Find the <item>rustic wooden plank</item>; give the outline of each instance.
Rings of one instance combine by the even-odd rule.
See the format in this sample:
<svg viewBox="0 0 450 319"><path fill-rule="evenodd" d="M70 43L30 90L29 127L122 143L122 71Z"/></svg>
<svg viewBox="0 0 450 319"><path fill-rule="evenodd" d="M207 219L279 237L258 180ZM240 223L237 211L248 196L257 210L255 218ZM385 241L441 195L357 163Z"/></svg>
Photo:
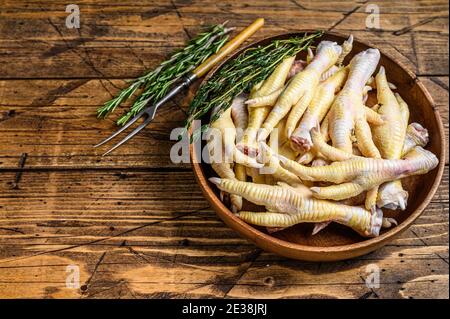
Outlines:
<svg viewBox="0 0 450 319"><path fill-rule="evenodd" d="M429 14L430 11L435 12L445 11L448 6L448 2L444 0L433 1L411 1L407 3L395 1L380 1L376 3L380 8L381 13L385 13L401 15L407 13L414 16L420 14ZM356 6L360 6L365 7L365 5L372 3L365 3L362 1L339 1L339 6L337 6L335 2L324 0L315 1L317 0L300 0L296 3L300 4L303 9L320 12L325 11L332 11L347 12Z"/></svg>
<svg viewBox="0 0 450 319"><path fill-rule="evenodd" d="M331 29L344 33L351 33L389 53L417 74L431 93L443 118L448 141L448 1L380 2L382 30L369 30L365 28L366 4L355 1L341 1L338 6L332 1L262 1L200 1L163 0L141 3L131 0L112 3L105 1L79 0L83 24L80 30L68 30L64 25L66 3L61 0L48 2L5 0L0 12L0 110L0 297L145 298L241 297L290 298L448 298L448 166L438 192L423 214L406 232L386 246L372 253L350 261L324 264L297 262L261 251L228 228L217 218L204 199L187 165L173 165L168 156L172 142L168 140L169 131L182 123L189 98L180 99L159 112L152 131L147 130L113 156L102 158L90 147L114 129L114 116L105 121L95 120L95 109L125 84L120 78L135 77L163 60L165 56L199 30L203 24L218 23L231 19L229 23L242 28L258 16L266 17L266 26L254 39L276 33L309 28ZM380 267L381 288L369 289L364 282L370 264ZM80 288L66 288L67 265L80 266ZM24 152L28 154L21 177L15 186L18 161Z"/></svg>
<svg viewBox="0 0 450 319"><path fill-rule="evenodd" d="M157 46L152 42L122 42L102 42L88 41L96 45L87 44L86 36L82 35L82 38L78 38L69 43L63 41L31 42L21 40L19 46L9 46L3 49L0 57L2 78L69 78L84 77L88 78L137 77L150 68L155 66L165 59L169 54L183 45L185 38L181 38L176 45L169 45ZM438 35L432 37L428 35L418 35L426 45L415 48L413 41L409 35L396 37L389 33L373 34L369 31L355 31L339 30L343 33L354 33L356 37L369 41L381 49L391 54L398 53L403 62L415 63L419 66L411 68L422 75L439 75L448 74L447 69L448 51L444 48L448 35ZM266 28L251 40L256 40L266 36L288 31L293 32L301 28L281 29ZM183 36L182 30L179 26L178 36ZM36 52L41 52L40 58L36 58ZM420 58L417 58L416 50L420 53ZM166 44L170 35L166 35ZM318 29L324 29L321 27L312 27ZM393 42L396 46L391 46Z"/></svg>
<svg viewBox="0 0 450 319"><path fill-rule="evenodd" d="M333 1L318 4L295 1L277 1L268 6L261 3L241 4L235 1L221 2L179 4L165 1L140 8L133 4L114 6L88 3L83 12L81 29L67 29L64 24L66 14L61 3L44 10L36 4L16 4L3 11L1 16L5 21L0 32L0 46L4 48L0 57L0 74L5 78L28 77L32 78L53 77L135 77L150 67L155 65L176 48L181 46L187 38L199 31L199 25L229 21L231 25L243 27L259 16L267 17L266 27L251 39L257 39L271 34L302 29L331 29L347 33L352 32L359 37L373 42L382 49L398 52L416 65L417 71L422 75L442 74L448 59L448 51L445 45L448 34L448 18L443 17L448 9L444 4L414 4L405 11L404 5L381 5L381 30L373 31L365 28L366 6L352 1L346 2L338 9L332 9ZM409 33L397 36L392 33L426 18L429 13L428 8L441 17L420 26L412 37ZM417 13L410 19L406 12ZM322 16L318 20L314 12Z"/></svg>
<svg viewBox="0 0 450 319"><path fill-rule="evenodd" d="M249 247L243 251L238 259L232 258L230 262L226 262L232 252L228 256L222 252L215 256L199 247L192 247L189 251L181 245L169 255L151 248L130 246L126 243L119 246L93 251L87 248L79 248L64 252L59 252L22 259L0 260L0 292L8 297L20 295L36 297L41 296L113 297L119 295L117 287L136 297L172 297L181 298L204 297L224 297L305 298L320 297L326 298L361 297L372 291L363 283L368 274L368 266L376 265L380 271L380 288L373 290L375 298L411 297L422 298L427 296L419 287L428 286L428 295L433 291L435 297L442 297L445 292L444 286L448 284L448 263L438 258L423 258L418 248L420 258L383 258L377 260L354 260L343 263L303 263L284 259L267 261L262 260L259 250ZM66 268L69 264L79 266L81 270L81 289L74 290L65 288ZM17 287L22 284L22 289L6 291L6 287ZM197 258L185 258L186 254L191 254ZM409 293L404 292L407 287Z"/></svg>
<svg viewBox="0 0 450 319"><path fill-rule="evenodd" d="M101 297L117 297L117 291L107 291L122 285L134 295L141 297L242 297L246 296L271 298L304 297L316 297L319 292L328 298L339 297L361 297L369 290L365 285L363 280L367 275L367 266L376 264L380 271L380 289L374 289L378 298L407 297L425 297L424 292L414 288L428 282L429 288L436 291L434 296L439 297L438 291L442 292L448 280L448 262L433 256L426 255L421 247L409 247L395 252L403 257L389 258L392 253L389 247L384 248L384 253L379 260L354 260L343 263L331 263L323 264L298 262L281 258L268 260L263 257L268 253L263 254L251 247L237 247L232 251L224 251L222 247L215 247L215 250L207 250L203 247L186 247L184 241L169 251L156 248L129 245L127 241L123 241L121 246L105 247L93 250L89 247L80 247L62 252L56 252L22 259L18 257L0 260L0 280L5 286L0 285L0 291L3 295L15 297L14 289L7 291L5 287L16 287L22 284L32 290L28 292L22 288L15 292L19 295L31 296L35 297L45 293L50 287L56 287L56 291L52 290L48 295L61 296L64 291L72 296ZM92 278L81 290L70 290L65 288L66 269L67 265L78 265L82 270L81 279L83 283ZM415 294L402 295L405 286L415 291ZM440 248L428 247L428 251L445 251L446 246ZM402 251L408 252L410 257L404 257ZM422 278L435 275L436 278ZM347 292L343 295L338 295L343 291Z"/></svg>
<svg viewBox="0 0 450 319"><path fill-rule="evenodd" d="M191 172L94 171L25 171L17 189L11 189L10 181L14 179L14 172L1 173L0 225L0 295L7 297L115 297L119 296L150 297L261 297L270 298L345 297L367 297L370 291L363 282L367 265L376 264L381 270L381 284L372 297L384 298L425 297L422 288L426 287L436 297L443 297L448 280L448 169L436 201L432 201L422 217L407 232L387 246L371 254L343 263L318 264L297 262L261 251L222 224L209 208L198 187L192 187L194 180ZM81 289L70 289L65 286L67 265L80 266Z"/></svg>
<svg viewBox="0 0 450 319"><path fill-rule="evenodd" d="M90 35L95 35L97 39L112 37L117 38L122 33L129 31L125 26L133 26L134 39L144 39L142 31L154 32L156 37L161 32L175 32L164 28L164 24L168 26L179 26L181 21L186 28L193 28L213 22L220 23L225 15L233 14L239 17L234 23L239 26L244 26L258 15L263 16L275 25L268 24L265 28L276 28L283 29L290 28L299 29L303 24L315 27L330 28L337 22L348 29L366 29L364 23L368 14L366 11L367 5L354 1L340 1L338 8L333 1L272 1L268 6L266 1L253 1L249 3L242 3L238 1L223 1L219 3L215 1L190 2L167 1L149 2L139 5L135 3L123 2L115 5L102 2L96 3L80 1L80 10L82 14L82 24ZM26 39L56 39L48 35L54 34L54 27L46 20L42 20L43 15L56 18L58 23L63 21L67 15L64 11L66 3L54 2L47 4L45 11L38 3L34 4L19 2L5 4L1 17L10 23L4 28L11 28L12 33L4 34L4 39L12 39L20 36ZM386 31L394 31L404 27L409 23L408 16L413 19L412 25L425 18L429 18L429 10L434 10L434 19L420 25L414 31L446 31L436 26L440 23L445 23L445 14L448 9L448 4L444 1L440 4L427 7L424 3L419 4L415 3L405 6L401 3L396 2L379 4L382 17L382 29ZM69 30L61 23L61 32L67 32L68 39L78 36L76 30ZM25 26L25 22L31 20L37 23L35 33ZM317 16L325 17L329 21L318 21ZM103 26L118 26L113 31ZM302 18L302 25L298 23L298 18Z"/></svg>
<svg viewBox="0 0 450 319"><path fill-rule="evenodd" d="M237 8L260 7L273 7L273 10L298 7L300 9L319 13L322 12L347 12L356 5L365 4L355 0L340 0L338 7L335 2L328 0L301 0L291 1L275 0L270 2L270 4L263 0L255 0L248 3L243 3L240 1L227 1L217 4L220 6ZM431 1L411 1L410 3L382 1L379 5L384 13L393 13L401 15L407 13L413 15L444 11L448 8L448 2L444 0L435 0ZM119 3L111 3L106 0L81 0L77 3L84 6L89 10L94 10L99 7L114 12L119 8L136 8L137 11L142 8L148 8L153 9L169 7L173 10L173 6L169 0L161 0L141 3L131 0L123 0ZM66 1L58 0L44 2L37 0L20 0L16 1L8 0L3 1L3 8L10 10L14 12L19 9L27 9L33 12L35 5L45 3L45 9L50 11L55 10L59 10L61 6L66 7ZM201 10L209 4L214 4L217 2L213 0L192 1L174 0L173 2L177 8L181 8L186 7Z"/></svg>
<svg viewBox="0 0 450 319"><path fill-rule="evenodd" d="M169 103L159 110L151 125L128 143L118 152L107 157L100 157L105 148L94 149L93 146L116 130L115 120L127 107L117 110L117 114L105 120L96 119L96 109L118 91L118 87L124 85L124 81L114 80L89 80L51 81L42 80L36 81L17 81L1 81L0 95L2 99L0 106L0 127L2 131L0 142L2 146L0 153L0 168L16 167L18 159L23 152L28 154L27 163L28 167L116 167L180 167L170 161L170 149L175 141L170 141L170 134L173 128L182 127L186 117L184 109L188 104L187 99L190 95L180 96L173 103ZM30 92L26 95L17 94L18 84Z"/></svg>
<svg viewBox="0 0 450 319"><path fill-rule="evenodd" d="M425 74L429 72L436 72L440 69L442 73L440 74L448 74L449 65L448 62L448 33L445 37L439 34L413 33L412 36L414 39L414 48L418 58L419 68L419 74Z"/></svg>
<svg viewBox="0 0 450 319"><path fill-rule="evenodd" d="M235 258L239 258L239 247L253 246L248 242L239 238L233 231L224 226L202 200L197 200L186 209L177 211L163 205L156 200L148 200L149 203L154 203L155 212L140 203L132 205L126 201L121 205L131 212L120 211L117 202L105 200L102 207L112 207L113 212L109 213L96 207L86 216L78 216L80 211L75 209L70 211L55 207L56 213L37 209L31 214L27 214L22 211L11 211L2 215L0 230L0 242L11 250L27 249L21 253L32 254L55 249L80 245L87 245L92 249L100 250L108 247L120 245L125 240L132 246L152 248L156 251L171 253L185 240L188 246L208 251L215 256L214 249L229 253L237 248ZM448 250L445 245L448 240L448 216L444 216L448 210L448 202L439 205L431 204L424 215L401 237L393 241L388 248L377 251L360 259L374 260L382 258L389 252L391 258L448 258ZM233 262L234 259L223 259L224 262ZM75 201L68 201L70 205L75 206ZM197 205L202 207L196 209L190 207ZM193 259L186 255L186 260ZM178 208L183 204L177 202ZM269 260L275 257L264 257ZM26 202L34 202L28 198Z"/></svg>

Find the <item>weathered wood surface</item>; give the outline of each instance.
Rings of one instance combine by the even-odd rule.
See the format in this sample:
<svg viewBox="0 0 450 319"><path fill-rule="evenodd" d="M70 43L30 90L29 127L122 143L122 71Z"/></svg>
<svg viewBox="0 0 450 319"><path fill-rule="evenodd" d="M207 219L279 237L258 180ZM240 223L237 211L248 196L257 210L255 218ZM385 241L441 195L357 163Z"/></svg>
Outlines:
<svg viewBox="0 0 450 319"><path fill-rule="evenodd" d="M91 146L114 129L114 115L102 122L96 119L95 110L131 78L154 66L204 25L230 20L230 25L243 26L260 16L266 17L266 27L252 39L276 33L309 28L330 29L345 33L351 32L396 57L418 75L433 96L442 116L448 134L448 1L376 2L380 6L381 30L366 30L367 5L375 2L349 1L246 1L121 1L115 5L107 1L77 1L81 11L81 29L66 29L65 1L3 1L0 6L0 297L58 298L149 298L248 297L283 298L448 298L448 167L438 192L426 211L408 231L385 247L371 254L351 261L321 264L292 261L262 251L238 236L219 221L202 196L188 165L174 165L169 160L170 130L182 124L189 97L182 97L159 111L151 127L113 155L103 158ZM380 288L371 290L365 285L366 266L376 264L381 269ZM80 269L80 288L66 288L67 265L77 265ZM27 156L23 170L17 167L25 152Z"/></svg>

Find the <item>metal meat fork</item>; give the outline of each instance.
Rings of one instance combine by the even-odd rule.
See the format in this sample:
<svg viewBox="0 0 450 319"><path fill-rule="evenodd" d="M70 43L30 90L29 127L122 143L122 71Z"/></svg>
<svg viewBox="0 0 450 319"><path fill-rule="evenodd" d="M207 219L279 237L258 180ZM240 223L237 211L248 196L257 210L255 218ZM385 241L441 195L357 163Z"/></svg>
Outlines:
<svg viewBox="0 0 450 319"><path fill-rule="evenodd" d="M128 141L150 123L154 118L158 108L176 95L182 90L189 87L194 80L203 76L204 75L227 55L234 50L264 25L264 18L258 18L250 25L242 31L235 37L229 41L215 54L211 56L188 75L176 86L167 93L163 98L153 105L147 107L135 116L125 125L113 134L93 147L98 147L108 142L117 136L133 124L142 117L146 117L144 121L123 139L102 155L105 156Z"/></svg>

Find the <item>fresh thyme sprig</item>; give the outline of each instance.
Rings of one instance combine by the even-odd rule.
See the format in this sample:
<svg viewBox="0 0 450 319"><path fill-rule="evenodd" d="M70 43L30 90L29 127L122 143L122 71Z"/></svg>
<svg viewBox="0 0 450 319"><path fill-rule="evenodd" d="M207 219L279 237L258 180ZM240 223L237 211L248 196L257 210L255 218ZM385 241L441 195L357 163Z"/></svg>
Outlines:
<svg viewBox="0 0 450 319"><path fill-rule="evenodd" d="M161 63L157 68L134 80L128 87L124 89L114 98L106 102L102 107L97 110L98 117L105 117L114 111L118 106L141 90L143 91L135 100L129 110L117 120L117 125L124 125L147 105L151 102L155 103L167 94L172 85L204 61L210 56L218 51L224 45L228 38L228 34L233 28L225 28L225 23L210 27L207 31L200 34L196 37L188 42L187 46L175 53L167 60Z"/></svg>
<svg viewBox="0 0 450 319"><path fill-rule="evenodd" d="M190 106L188 113L188 117L185 124L185 129L188 129L194 120L200 119L206 113L213 109L215 112L211 119L211 123L219 117L221 113L229 107L234 97L243 92L247 92L256 84L268 77L279 63L285 58L294 55L310 46L314 39L322 35L322 32L317 32L312 34L301 37L295 37L284 40L275 40L267 45L251 48L240 54L237 58L232 60L227 63L203 85L199 89ZM200 128L200 132L194 132L194 138L201 132L205 131L209 126L209 124L205 124Z"/></svg>

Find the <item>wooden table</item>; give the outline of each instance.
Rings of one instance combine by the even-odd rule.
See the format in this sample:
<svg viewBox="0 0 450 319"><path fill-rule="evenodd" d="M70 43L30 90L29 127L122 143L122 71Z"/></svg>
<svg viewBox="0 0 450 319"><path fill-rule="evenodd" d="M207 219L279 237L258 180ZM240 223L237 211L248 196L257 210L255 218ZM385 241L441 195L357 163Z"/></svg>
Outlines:
<svg viewBox="0 0 450 319"><path fill-rule="evenodd" d="M354 260L331 263L312 263L290 260L262 251L225 226L216 216L202 196L188 164L178 165L171 163L169 156L171 128L181 126L189 100L194 92L161 109L151 126L114 154L104 158L91 146L115 130L114 120L123 110L103 121L96 119L96 108L114 95L127 79L135 77L150 69L199 31L202 25L229 21L231 26L244 27L257 17L266 18L266 27L251 40L281 32L315 28L340 31L370 42L399 59L418 75L434 98L448 132L448 1L339 1L229 1L135 1L77 0L81 14L81 28L68 29L65 24L67 1L1 0L0 8L0 297L63 298L189 298L207 297L322 298L448 298L448 211L448 165L441 186L433 201L413 226L399 238L378 251ZM380 30L366 29L367 5L376 3L380 9ZM375 264L380 270L380 288L366 287L367 265ZM75 279L78 271L80 278L79 288Z"/></svg>

